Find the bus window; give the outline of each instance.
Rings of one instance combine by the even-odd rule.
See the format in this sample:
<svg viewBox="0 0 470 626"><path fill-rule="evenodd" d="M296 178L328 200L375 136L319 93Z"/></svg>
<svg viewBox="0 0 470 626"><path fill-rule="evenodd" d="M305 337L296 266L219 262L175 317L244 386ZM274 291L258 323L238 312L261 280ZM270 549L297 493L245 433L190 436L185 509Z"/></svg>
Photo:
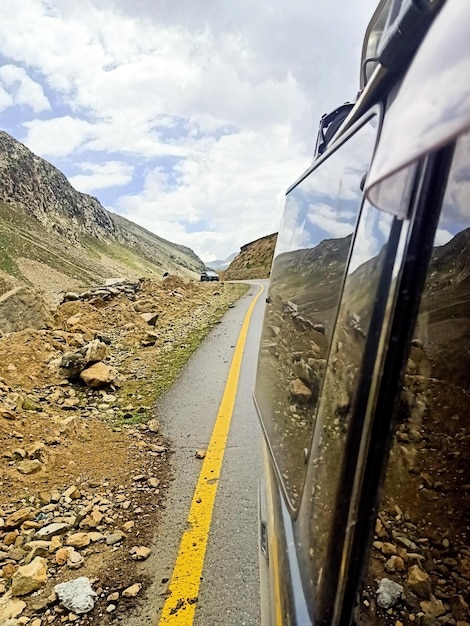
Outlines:
<svg viewBox="0 0 470 626"><path fill-rule="evenodd" d="M377 117L374 115L342 145L288 193L283 220L279 233L271 275L271 283L261 342L255 391L255 398L272 455L290 505L295 509L298 504L306 471L306 454L310 444L318 401L353 233L362 202L361 182L369 167L377 132Z"/></svg>
<svg viewBox="0 0 470 626"><path fill-rule="evenodd" d="M470 582L470 413L469 409L470 375L470 135L465 135L457 143L433 250L409 356L386 476L364 583L356 612L356 623L361 626L402 623L455 624L470 622Z"/></svg>
<svg viewBox="0 0 470 626"><path fill-rule="evenodd" d="M362 211L350 260L334 332L314 433L310 456L308 476L309 499L305 503L299 523L303 529L300 534L310 536L310 543L302 558L311 560L310 567L313 573L312 587L318 619L331 620L331 598L335 597L339 564L335 555L344 530L340 529L346 517L346 510L338 514L338 502L343 496L344 467L350 462L351 442L354 438L351 429L361 429L359 424L352 425L351 420L359 391L363 392L368 382L362 379L366 346L371 350L375 341L375 333L370 339L369 332L373 316L377 315L377 303L380 299L379 291L384 290L387 294L392 282L391 259L395 258L402 230L401 225L393 215L379 211L366 202ZM384 315L383 307L379 314Z"/></svg>

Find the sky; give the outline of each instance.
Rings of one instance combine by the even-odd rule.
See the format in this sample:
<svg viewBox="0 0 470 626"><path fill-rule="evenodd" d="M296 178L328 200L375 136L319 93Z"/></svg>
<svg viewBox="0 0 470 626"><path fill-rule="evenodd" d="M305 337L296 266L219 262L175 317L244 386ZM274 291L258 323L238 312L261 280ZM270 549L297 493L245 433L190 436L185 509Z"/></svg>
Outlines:
<svg viewBox="0 0 470 626"><path fill-rule="evenodd" d="M191 247L205 262L225 258L250 241L279 230L286 188L310 165L320 117L344 102L355 100L359 85L360 54L365 30L378 0L271 0L257 3L252 0L79 0L2 0L0 7L0 127L61 170L77 190L94 195L108 209L171 241Z"/></svg>
<svg viewBox="0 0 470 626"><path fill-rule="evenodd" d="M333 152L325 162L306 177L289 193L276 248L276 254L303 249L313 249L325 239L333 239L344 238L353 234L362 204L361 180L369 168L374 150L378 128L377 119L373 117L359 129L340 149ZM391 214L379 211L366 202L361 219L361 226L354 245L354 253L349 265L349 272L353 272L358 267L378 254L389 234ZM367 236L362 232L367 228Z"/></svg>

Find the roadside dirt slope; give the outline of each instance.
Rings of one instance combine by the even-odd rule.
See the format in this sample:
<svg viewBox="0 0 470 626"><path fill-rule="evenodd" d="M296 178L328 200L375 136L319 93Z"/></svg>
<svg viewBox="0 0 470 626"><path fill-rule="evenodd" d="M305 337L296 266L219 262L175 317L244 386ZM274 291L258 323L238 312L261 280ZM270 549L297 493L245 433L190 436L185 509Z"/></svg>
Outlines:
<svg viewBox="0 0 470 626"><path fill-rule="evenodd" d="M157 420L152 419L152 407L157 397L169 386L206 333L244 291L243 285L201 284L170 276L159 284L149 280L129 281L84 292L64 294L64 301L53 312L48 328L28 329L0 336L0 443L2 471L0 503L0 624L42 626L49 624L107 624L124 619L127 612L136 609L147 584L137 565L148 557L171 475L171 443L165 440ZM54 592L55 584L88 577L94 593L92 610L85 613L65 607Z"/></svg>
<svg viewBox="0 0 470 626"><path fill-rule="evenodd" d="M230 264L226 271L223 274L223 278L227 280L241 280L261 278L269 278L277 237L277 232L242 246L240 252Z"/></svg>

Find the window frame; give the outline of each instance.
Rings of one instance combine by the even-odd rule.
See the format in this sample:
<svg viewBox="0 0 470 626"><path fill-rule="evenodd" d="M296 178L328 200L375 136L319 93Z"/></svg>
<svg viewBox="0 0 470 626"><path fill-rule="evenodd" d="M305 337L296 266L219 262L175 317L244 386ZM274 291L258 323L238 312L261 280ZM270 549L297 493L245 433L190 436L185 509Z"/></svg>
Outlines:
<svg viewBox="0 0 470 626"><path fill-rule="evenodd" d="M338 582L335 610L336 623L349 626L357 593L364 575L373 536L375 522L386 472L405 369L433 247L434 238L447 186L455 145L454 141L449 145L434 151L423 158L415 180L415 186L410 205L412 211L406 245L398 262L401 266L397 278L397 290L389 295L393 300L393 307L387 326L379 330L384 348L382 354L376 349L373 376L376 385L370 389L362 409L364 424L359 443L361 448L354 471L354 484L350 499L346 534L342 552L342 574Z"/></svg>
<svg viewBox="0 0 470 626"><path fill-rule="evenodd" d="M351 139L369 122L374 118L378 121L374 143L369 163L369 170L373 160L381 135L384 107L380 102L369 109L339 140L333 142L325 151L286 191L286 197L313 172L320 167L333 155L339 150ZM315 428L315 419L319 404L318 401L314 411L314 419L308 440L308 444L305 448L305 472L299 492L299 497L295 506L287 488L267 431L264 423L264 419L256 398L256 387L253 393L253 397L264 439L269 452L269 459L274 469L274 473L285 503L293 521L297 518L301 505L305 488L307 471ZM351 241L340 287L338 294L338 301L334 317L334 322L332 326L332 337L336 326L338 312L342 299L344 288L355 240L357 228L366 198L362 187L359 209L353 229ZM328 366L331 348L331 340L326 357L325 372ZM320 385L318 396L320 400L325 377L324 373Z"/></svg>

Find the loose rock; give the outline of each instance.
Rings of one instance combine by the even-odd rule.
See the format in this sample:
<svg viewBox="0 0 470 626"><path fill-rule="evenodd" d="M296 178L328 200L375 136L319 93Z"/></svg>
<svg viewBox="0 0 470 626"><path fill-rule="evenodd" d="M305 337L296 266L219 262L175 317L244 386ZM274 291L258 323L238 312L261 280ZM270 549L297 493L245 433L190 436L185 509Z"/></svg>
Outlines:
<svg viewBox="0 0 470 626"><path fill-rule="evenodd" d="M84 532L78 532L80 533L75 533L69 536L66 541L66 545L76 548L83 548L87 546L91 543L91 539L89 534Z"/></svg>
<svg viewBox="0 0 470 626"><path fill-rule="evenodd" d="M151 549L143 546L138 546L140 547L135 547L130 550L131 557L135 560L144 560L148 558L151 552Z"/></svg>
<svg viewBox="0 0 470 626"><path fill-rule="evenodd" d="M407 584L409 589L416 595L421 598L425 599L429 599L431 595L431 580L428 574L420 569L417 565L413 565L410 569L408 575Z"/></svg>
<svg viewBox="0 0 470 626"><path fill-rule="evenodd" d="M443 602L431 596L431 600L427 601L423 601L419 604L426 615L430 615L436 617L443 615L446 611Z"/></svg>
<svg viewBox="0 0 470 626"><path fill-rule="evenodd" d="M90 580L86 577L80 577L76 579L56 585L54 589L63 606L69 610L77 614L87 613L93 609L95 602L96 594L91 587Z"/></svg>
<svg viewBox="0 0 470 626"><path fill-rule="evenodd" d="M42 468L42 463L37 459L30 460L25 460L18 464L17 469L21 474L28 475L39 472Z"/></svg>
<svg viewBox="0 0 470 626"><path fill-rule="evenodd" d="M99 388L112 383L118 378L118 371L113 367L107 365L101 362L99 362L86 369L81 372L80 377L86 385L92 388Z"/></svg>
<svg viewBox="0 0 470 626"><path fill-rule="evenodd" d="M72 548L69 548L70 552L69 550L67 561L67 566L71 569L79 569L84 563L84 557L78 552Z"/></svg>
<svg viewBox="0 0 470 626"><path fill-rule="evenodd" d="M131 586L124 590L122 594L124 598L125 597L132 598L136 596L140 591L142 587L143 586L139 583L135 583L135 584Z"/></svg>
<svg viewBox="0 0 470 626"><path fill-rule="evenodd" d="M301 379L297 378L290 383L289 388L290 394L293 399L302 403L306 403L310 401L312 397L312 391L305 385Z"/></svg>
<svg viewBox="0 0 470 626"><path fill-rule="evenodd" d="M17 618L23 611L26 607L26 603L24 601L13 598L11 592L0 598L0 624L4 624L7 623L7 620Z"/></svg>
<svg viewBox="0 0 470 626"><path fill-rule="evenodd" d="M14 596L21 596L26 595L41 588L47 583L47 563L43 557L36 557L30 564L19 567L12 577L12 582L11 591Z"/></svg>
<svg viewBox="0 0 470 626"><path fill-rule="evenodd" d="M403 592L403 587L397 583L386 578L382 578L380 582L379 587L377 591L377 602L379 606L385 609L391 608L397 601L400 597Z"/></svg>
<svg viewBox="0 0 470 626"><path fill-rule="evenodd" d="M42 528L36 533L36 537L40 539L46 539L51 538L56 535L62 535L70 529L70 525L66 523L55 522L48 525Z"/></svg>
<svg viewBox="0 0 470 626"><path fill-rule="evenodd" d="M18 527L25 521L30 519L33 515L33 509L30 507L27 507L20 509L5 519L5 529L13 529Z"/></svg>
<svg viewBox="0 0 470 626"><path fill-rule="evenodd" d="M156 419L152 419L147 422L147 427L149 431L154 433L158 433L160 429L160 424L158 420Z"/></svg>

